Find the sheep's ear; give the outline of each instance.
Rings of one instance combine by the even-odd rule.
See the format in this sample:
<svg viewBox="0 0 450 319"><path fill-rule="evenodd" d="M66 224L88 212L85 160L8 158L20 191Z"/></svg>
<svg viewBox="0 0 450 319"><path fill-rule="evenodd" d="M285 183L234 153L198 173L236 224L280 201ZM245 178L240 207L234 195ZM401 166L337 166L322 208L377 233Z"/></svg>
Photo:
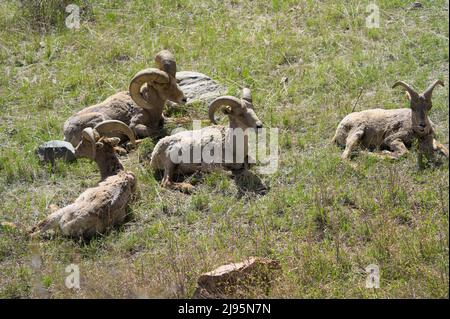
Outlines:
<svg viewBox="0 0 450 319"><path fill-rule="evenodd" d="M223 107L222 110L223 114L224 114L228 115L232 113L231 107L227 106L225 107Z"/></svg>
<svg viewBox="0 0 450 319"><path fill-rule="evenodd" d="M252 104L252 97L251 90L248 88L243 88L242 93L242 97L243 99L251 104Z"/></svg>

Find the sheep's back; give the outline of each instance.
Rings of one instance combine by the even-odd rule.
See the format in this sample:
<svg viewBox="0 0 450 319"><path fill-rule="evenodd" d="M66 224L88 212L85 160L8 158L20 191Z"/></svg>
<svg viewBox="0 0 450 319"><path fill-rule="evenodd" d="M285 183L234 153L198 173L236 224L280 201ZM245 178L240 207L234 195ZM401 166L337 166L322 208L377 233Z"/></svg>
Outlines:
<svg viewBox="0 0 450 319"><path fill-rule="evenodd" d="M203 147L209 144L210 147L222 147L224 142L225 127L219 126L209 126L198 130L179 132L173 135L165 137L159 140L152 153L151 158L151 166L155 169L164 169L164 163L171 160L171 152L177 152L181 149L185 152L190 152L190 159L193 161L201 161L201 158L193 158L197 153L193 151L196 148L201 150ZM189 162L181 165L187 169L192 164Z"/></svg>
<svg viewBox="0 0 450 319"><path fill-rule="evenodd" d="M89 237L97 233L101 233L109 228L122 223L126 215L125 209L131 198L135 189L136 181L134 174L122 171L115 175L108 177L97 186L88 189L80 195L72 205L72 209L64 214L60 222L63 233L70 236L76 236Z"/></svg>
<svg viewBox="0 0 450 319"><path fill-rule="evenodd" d="M336 142L341 145L345 145L345 141L348 135L360 129L364 130L363 144L368 147L379 146L387 136L400 130L411 131L411 109L407 108L403 109L374 109L351 113L346 116L339 124L336 132L335 139Z"/></svg>

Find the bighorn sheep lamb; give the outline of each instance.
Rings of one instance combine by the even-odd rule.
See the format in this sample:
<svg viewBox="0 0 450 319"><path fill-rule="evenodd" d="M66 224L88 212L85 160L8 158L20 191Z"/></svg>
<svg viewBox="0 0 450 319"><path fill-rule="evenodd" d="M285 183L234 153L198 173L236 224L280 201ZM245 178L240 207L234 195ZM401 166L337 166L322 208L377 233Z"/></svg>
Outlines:
<svg viewBox="0 0 450 319"><path fill-rule="evenodd" d="M437 151L448 159L449 155L448 150L440 143L434 139L434 125L428 117L428 113L432 106L432 93L436 85L445 85L441 80L437 80L421 94L418 94L410 85L402 81L397 81L392 87L402 86L406 91L406 95L410 102L410 108L400 109L375 109L352 113L346 116L340 123L337 128L333 141L345 149L342 155L342 159L348 159L352 151L358 144L364 148L372 150L377 148L383 150L382 155L396 159L408 152L407 148L411 146L414 139L417 139L419 143L419 165L422 166L423 155L427 156L429 160L433 160L433 152Z"/></svg>
<svg viewBox="0 0 450 319"><path fill-rule="evenodd" d="M33 237L46 232L47 230L59 227L63 235L71 237L88 238L103 233L114 226L122 224L126 216L126 208L136 190L136 179L134 174L130 172L125 172L123 167L115 153L115 147L121 140L117 137L108 137L103 135L115 132L126 135L133 144L135 140L133 132L127 125L118 121L111 120L100 123L93 128L85 128L82 132L82 139L77 147L78 155L95 160L100 170L102 180L96 187L88 188L71 204L52 213L45 219L32 228L31 232Z"/></svg>
<svg viewBox="0 0 450 319"><path fill-rule="evenodd" d="M229 117L229 127L218 125L209 126L198 130L184 131L162 138L156 145L152 153L150 165L154 170L164 170L164 175L162 181L162 186L187 191L192 190L192 185L185 183L172 183L174 172L183 174L192 173L198 170L205 171L217 169L239 170L248 168L248 141L247 128L256 130L262 128L262 123L258 118L254 110L250 89L244 88L241 100L231 96L224 96L214 99L209 106L209 118L213 124L217 124L214 116L217 111L222 108L224 113ZM243 132L243 140L241 146L238 150L239 142L234 143L234 138L239 139L237 131ZM180 159L180 150L185 157Z"/></svg>
<svg viewBox="0 0 450 319"><path fill-rule="evenodd" d="M144 138L157 132L159 126L163 123L164 119L162 114L165 103L169 100L179 104L185 104L187 100L177 83L176 78L176 62L174 56L168 50L162 50L156 56L155 61L157 68L151 68L140 71L132 79L129 87L129 91L123 91L115 94L98 104L85 108L69 118L64 125L64 140L76 147L81 140L81 133L87 127L93 127L99 123L108 120L118 120L123 122L130 127L138 138Z"/></svg>

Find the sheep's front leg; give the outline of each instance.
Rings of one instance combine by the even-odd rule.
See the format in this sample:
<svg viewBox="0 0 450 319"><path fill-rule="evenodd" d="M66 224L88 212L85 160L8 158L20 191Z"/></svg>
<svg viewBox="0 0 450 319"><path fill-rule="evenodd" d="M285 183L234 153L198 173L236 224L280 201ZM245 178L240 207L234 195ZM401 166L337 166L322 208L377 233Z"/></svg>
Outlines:
<svg viewBox="0 0 450 319"><path fill-rule="evenodd" d="M422 169L429 163L434 163L434 140L432 135L430 135L419 139L418 165L420 169ZM426 160L427 158L427 163L424 163L423 158L425 154Z"/></svg>
<svg viewBox="0 0 450 319"><path fill-rule="evenodd" d="M158 123L153 122L150 114L144 110L140 113L136 115L131 119L130 124L130 128L134 131L136 138L143 138L159 134L160 127Z"/></svg>
<svg viewBox="0 0 450 319"><path fill-rule="evenodd" d="M358 144L360 140L364 134L364 129L359 127L356 131L352 132L347 136L345 149L341 157L345 160L349 158L353 150Z"/></svg>
<svg viewBox="0 0 450 319"><path fill-rule="evenodd" d="M449 159L449 152L447 148L442 144L435 139L433 139L433 149L436 153L437 152L448 159Z"/></svg>
<svg viewBox="0 0 450 319"><path fill-rule="evenodd" d="M172 184L172 180L175 168L175 166L171 161L167 161L164 168L164 175L161 184L162 187L168 187Z"/></svg>
<svg viewBox="0 0 450 319"><path fill-rule="evenodd" d="M164 171L164 175L161 184L162 187L175 189L186 193L190 193L192 192L194 188L191 184L183 182L181 183L175 183L172 181L174 172L176 167L175 164L170 161L168 161L165 166Z"/></svg>

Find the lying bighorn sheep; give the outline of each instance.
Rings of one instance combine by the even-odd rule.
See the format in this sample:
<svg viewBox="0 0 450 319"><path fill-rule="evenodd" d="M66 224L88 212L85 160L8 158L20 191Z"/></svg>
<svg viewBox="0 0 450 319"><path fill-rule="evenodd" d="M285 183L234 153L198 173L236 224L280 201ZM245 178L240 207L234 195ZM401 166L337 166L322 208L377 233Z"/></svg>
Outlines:
<svg viewBox="0 0 450 319"><path fill-rule="evenodd" d="M75 148L81 140L81 132L87 127L93 127L99 123L108 120L119 120L128 125L135 133L138 138L144 138L156 132L164 119L162 115L164 104L169 100L181 104L186 104L186 99L176 80L176 62L174 56L168 50L162 50L156 56L155 61L157 68L151 68L140 71L132 79L129 87L129 91L123 91L115 94L98 104L85 108L69 118L64 125L64 140L70 142Z"/></svg>
<svg viewBox="0 0 450 319"><path fill-rule="evenodd" d="M406 91L407 98L410 100L410 108L385 110L386 109L375 109L352 113L347 116L340 122L332 141L345 148L341 158L348 159L352 151L358 144L364 148L370 149L374 149L378 148L384 150L382 154L392 158L398 158L408 152L407 147L410 147L414 139L418 139L419 143L419 164L422 165L422 156L426 155L431 161L434 150L449 158L449 152L444 146L434 139L434 125L428 117L428 113L432 106L432 94L433 90L437 84L444 86L444 84L441 80L437 80L421 94L418 94L411 86L402 81L396 82L392 87L402 86Z"/></svg>
<svg viewBox="0 0 450 319"><path fill-rule="evenodd" d="M262 129L262 123L258 118L253 107L250 89L244 88L242 100L240 100L232 96L223 96L212 101L209 107L209 118L213 124L217 124L214 116L216 112L224 106L223 111L229 118L229 127L214 125L197 130L180 132L161 139L156 145L152 153L150 166L156 170L164 170L164 176L162 182L162 186L166 187L170 186L174 188L186 191L191 190L192 185L185 183L172 183L174 173L192 173L198 170L206 171L221 168L231 170L237 170L248 167L248 140L247 129ZM235 131L243 132L241 149L236 148L239 142L233 144L233 138L239 139ZM180 160L179 155L180 150L187 157ZM212 150L214 154L210 155Z"/></svg>
<svg viewBox="0 0 450 319"><path fill-rule="evenodd" d="M133 144L135 140L132 130L124 123L117 121L105 121L92 128L85 128L82 132L82 139L77 148L79 156L87 157L96 161L101 173L102 180L96 187L88 188L71 204L52 213L45 219L32 228L32 237L41 234L50 229L59 227L64 236L89 238L96 234L103 233L114 226L122 224L126 216L126 208L136 188L136 179L133 173L124 171L122 165L116 155L114 148L121 140L116 137L106 137L103 133L109 134L114 131L126 135Z"/></svg>

